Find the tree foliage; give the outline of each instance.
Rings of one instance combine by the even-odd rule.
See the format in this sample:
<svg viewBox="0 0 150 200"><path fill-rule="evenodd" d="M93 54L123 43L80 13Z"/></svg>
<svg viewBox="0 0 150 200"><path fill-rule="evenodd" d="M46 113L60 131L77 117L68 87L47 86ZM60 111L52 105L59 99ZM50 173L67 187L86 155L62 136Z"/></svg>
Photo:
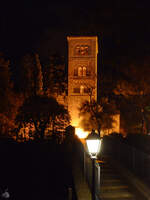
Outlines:
<svg viewBox="0 0 150 200"><path fill-rule="evenodd" d="M13 78L15 91L20 92L18 93L23 93L25 97L27 97L38 94L42 94L43 85L43 81L42 68L39 57L39 55L35 53L30 54L26 54L26 55L19 59L19 61L14 64L13 69Z"/></svg>
<svg viewBox="0 0 150 200"><path fill-rule="evenodd" d="M126 68L122 69L123 75L124 73L124 78L120 79L114 92L115 92L116 95L120 96L120 101L118 105L121 113L122 118L124 122L124 129L128 132L137 132L148 133L150 129L149 125L150 121L150 112L149 108L150 104L150 80L149 76L150 72L149 64L150 60L149 58L145 58L145 60L138 63L133 63L129 64Z"/></svg>
<svg viewBox="0 0 150 200"><path fill-rule="evenodd" d="M9 98L10 94L11 87L10 86L10 74L9 67L10 61L5 59L4 55L1 52L0 57L0 113L7 113L9 108L10 102Z"/></svg>
<svg viewBox="0 0 150 200"><path fill-rule="evenodd" d="M19 112L16 118L16 123L21 127L31 125L33 125L35 129L35 137L43 139L45 135L46 129L50 128L49 129L54 133L58 130L58 131L63 129L69 124L69 120L70 120L68 112L64 107L64 106L59 104L53 97L39 96L34 96L25 100L24 104L20 107Z"/></svg>
<svg viewBox="0 0 150 200"><path fill-rule="evenodd" d="M21 102L20 101L18 97L16 96L15 95L13 91L13 85L10 78L11 73L10 72L10 60L6 59L4 54L0 53L0 86L1 84L0 91L0 135L4 137L7 136L5 137L11 136L10 134L11 128L12 130L15 126L14 120L16 113L17 109Z"/></svg>
<svg viewBox="0 0 150 200"><path fill-rule="evenodd" d="M16 133L21 127L25 127L32 123L28 117L26 110L30 109L31 110L30 114L32 117L31 112L33 112L37 118L35 119L40 121L40 124L34 120L34 126L37 130L36 133L42 137L44 137L39 134L44 134L45 129L48 125L53 132L62 130L66 126L68 125L69 117L67 111L64 106L57 103L55 99L51 97L53 95L54 97L65 92L67 84L65 73L65 67L63 59L58 56L51 57L47 66L46 64L42 66L38 54L34 53L30 53L12 62L5 58L3 54L0 54L0 73L1 83L0 94L1 98L0 100L1 104L0 108L1 120L1 133L11 132L11 130L15 130ZM45 93L48 97L49 95L50 103L46 102L44 108L44 101L46 101L46 97L38 97L43 94L43 88L46 88ZM51 116L48 123L48 119L44 116ZM21 109L23 112L23 107L25 115L21 114ZM40 111L41 114L36 113L35 110ZM6 125L8 121L10 122L8 126ZM15 124L15 117L16 119L17 124ZM21 123L21 117L23 118ZM44 121L41 121L43 117ZM11 68L11 73L9 72ZM43 74L45 75L43 79ZM49 112L51 115L48 115ZM56 114L52 114L53 112Z"/></svg>
<svg viewBox="0 0 150 200"><path fill-rule="evenodd" d="M67 91L67 76L65 63L64 58L57 55L52 55L54 56L50 56L43 64L43 86L45 94L50 95L57 95L55 96L62 95L64 92L66 95Z"/></svg>
<svg viewBox="0 0 150 200"><path fill-rule="evenodd" d="M109 101L105 98L101 98L100 102L96 102L95 100L90 101L85 101L81 106L79 110L80 110L80 116L84 117L83 118L82 123L81 121L83 128L89 127L87 128L92 129L94 129L93 128L97 130L100 135L100 131L103 130L103 131L109 129L113 127L113 123L115 122L113 116L117 113L116 110L115 105L108 102Z"/></svg>

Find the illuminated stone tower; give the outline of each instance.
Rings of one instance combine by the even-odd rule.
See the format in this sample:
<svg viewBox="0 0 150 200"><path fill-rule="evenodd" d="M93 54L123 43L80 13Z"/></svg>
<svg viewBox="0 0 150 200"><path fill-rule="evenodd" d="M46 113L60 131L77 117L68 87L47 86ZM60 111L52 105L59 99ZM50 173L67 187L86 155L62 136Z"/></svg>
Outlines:
<svg viewBox="0 0 150 200"><path fill-rule="evenodd" d="M68 43L68 109L71 115L71 120L72 118L71 124L77 128L80 120L79 117L79 111L78 109L83 101L92 99L93 97L96 101L97 99L97 65L98 43L98 39L96 36L92 36L84 37L78 36L80 37L67 37Z"/></svg>

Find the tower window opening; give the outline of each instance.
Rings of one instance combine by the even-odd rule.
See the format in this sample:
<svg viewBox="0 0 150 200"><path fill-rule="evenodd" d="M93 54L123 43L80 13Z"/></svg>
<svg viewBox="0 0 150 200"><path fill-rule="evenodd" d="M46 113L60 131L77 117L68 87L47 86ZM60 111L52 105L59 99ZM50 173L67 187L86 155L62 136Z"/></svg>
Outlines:
<svg viewBox="0 0 150 200"><path fill-rule="evenodd" d="M80 88L74 88L73 91L75 93L80 93Z"/></svg>
<svg viewBox="0 0 150 200"><path fill-rule="evenodd" d="M87 67L83 66L79 66L81 67L78 67L78 69L74 69L74 76L87 76L88 74Z"/></svg>
<svg viewBox="0 0 150 200"><path fill-rule="evenodd" d="M86 67L83 67L83 76L86 76L87 72L87 71Z"/></svg>
<svg viewBox="0 0 150 200"><path fill-rule="evenodd" d="M84 86L81 85L80 88L80 94L83 94L84 92Z"/></svg>
<svg viewBox="0 0 150 200"><path fill-rule="evenodd" d="M83 75L83 71L82 67L79 67L78 70L78 76L82 76Z"/></svg>

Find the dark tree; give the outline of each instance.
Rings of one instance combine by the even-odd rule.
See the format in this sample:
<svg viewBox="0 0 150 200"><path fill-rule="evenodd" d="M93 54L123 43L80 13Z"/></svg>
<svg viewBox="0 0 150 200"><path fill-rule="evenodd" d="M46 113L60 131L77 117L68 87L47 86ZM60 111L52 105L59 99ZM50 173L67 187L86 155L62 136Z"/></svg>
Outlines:
<svg viewBox="0 0 150 200"><path fill-rule="evenodd" d="M43 64L43 85L44 93L48 95L54 95L57 97L58 95L62 95L62 94L66 95L67 91L67 75L65 62L63 57L56 55L52 55L54 56L50 56Z"/></svg>
<svg viewBox="0 0 150 200"><path fill-rule="evenodd" d="M35 53L31 53L33 54L27 54L17 61L16 62L12 68L13 68L13 73L14 89L19 93L25 94L23 95L26 97L28 97L34 95L42 94L43 86L43 81L42 68L40 62L39 55Z"/></svg>
<svg viewBox="0 0 150 200"><path fill-rule="evenodd" d="M109 101L105 98L101 98L100 102L99 103L94 100L90 101L86 101L81 105L80 110L80 114L83 118L82 123L81 121L83 128L89 127L88 128L92 129L96 129L100 136L100 131L103 130L103 131L106 130L113 128L113 123L115 122L114 117L115 114L117 114L116 108L114 104L107 102Z"/></svg>
<svg viewBox="0 0 150 200"><path fill-rule="evenodd" d="M14 120L15 110L18 104L18 102L12 90L13 86L11 81L10 78L10 61L7 59L5 57L3 53L0 53L0 135L4 136L4 137L9 135L10 130L14 128Z"/></svg>
<svg viewBox="0 0 150 200"><path fill-rule="evenodd" d="M120 108L121 115L123 122L123 128L128 132L137 132L148 133L150 129L149 125L150 121L150 90L150 80L149 76L150 72L149 64L150 62L150 58L145 56L144 60L139 60L138 63L136 62L129 63L126 67L126 68L121 69L124 76L118 82L115 92L116 95L120 96L120 101L118 104Z"/></svg>
<svg viewBox="0 0 150 200"><path fill-rule="evenodd" d="M16 122L20 128L21 127L25 126L33 125L35 129L35 137L37 138L44 139L45 133L47 129L51 129L49 130L54 134L57 130L61 130L64 128L68 126L70 118L68 112L64 107L64 106L59 104L53 97L39 96L33 96L25 100L24 104L20 107L19 112L16 118Z"/></svg>
<svg viewBox="0 0 150 200"><path fill-rule="evenodd" d="M0 113L6 113L8 110L10 102L9 99L10 92L11 88L10 79L10 71L9 69L10 61L5 59L3 54L1 52L0 57L0 106L1 104L0 109Z"/></svg>

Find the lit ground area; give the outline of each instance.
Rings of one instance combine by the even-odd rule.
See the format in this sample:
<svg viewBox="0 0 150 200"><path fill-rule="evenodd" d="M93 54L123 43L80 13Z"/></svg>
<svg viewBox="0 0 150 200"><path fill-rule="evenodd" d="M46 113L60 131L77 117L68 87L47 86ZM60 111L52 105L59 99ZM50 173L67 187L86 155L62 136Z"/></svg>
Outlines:
<svg viewBox="0 0 150 200"><path fill-rule="evenodd" d="M60 199L62 200L67 198L68 187L72 187L72 180L71 169L69 159L69 155L64 147L66 145L56 145L53 143L43 145L31 144L8 144L1 144L0 149L1 160L0 173L0 186L2 190L6 185L11 195L11 199L20 200L26 200L26 199L30 200L39 199L43 200L50 199Z"/></svg>

